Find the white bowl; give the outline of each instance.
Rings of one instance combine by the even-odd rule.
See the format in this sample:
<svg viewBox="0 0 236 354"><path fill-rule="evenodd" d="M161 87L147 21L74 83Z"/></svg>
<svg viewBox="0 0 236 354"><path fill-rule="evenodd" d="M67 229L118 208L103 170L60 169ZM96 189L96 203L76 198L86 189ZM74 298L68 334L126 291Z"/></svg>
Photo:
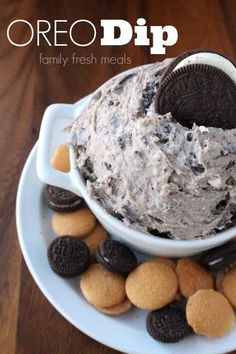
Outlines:
<svg viewBox="0 0 236 354"><path fill-rule="evenodd" d="M45 183L57 186L71 191L84 198L89 207L106 230L114 237L123 241L138 251L152 255L157 255L171 257L177 257L190 256L222 244L231 239L236 235L236 226L218 233L214 236L203 240L196 240L184 241L164 239L156 236L148 235L130 228L116 218L110 215L97 201L92 199L89 195L85 183L76 166L74 149L70 147L70 158L71 168L69 173L60 172L52 168L50 162L50 158L54 149L60 142L62 143L64 134L63 129L66 125L73 121L89 102L91 96L87 96L79 101L75 104L54 104L48 107L44 114L41 126L38 145L37 160L37 172L39 179Z"/></svg>

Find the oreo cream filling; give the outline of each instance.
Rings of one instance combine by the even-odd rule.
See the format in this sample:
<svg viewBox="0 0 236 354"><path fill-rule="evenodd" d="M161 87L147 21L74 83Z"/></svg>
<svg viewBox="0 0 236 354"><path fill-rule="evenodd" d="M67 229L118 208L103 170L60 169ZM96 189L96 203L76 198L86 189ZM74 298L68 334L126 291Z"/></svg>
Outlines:
<svg viewBox="0 0 236 354"><path fill-rule="evenodd" d="M70 141L78 152L77 163L81 174L85 177L89 193L103 205L109 213L116 216L130 227L148 233L156 229L157 234L168 234L171 239L190 240L196 238L205 238L213 235L217 232L233 225L236 219L236 129L226 130L195 125L190 129L183 126L172 118L171 114L160 115L155 112L155 100L161 75L173 59L167 59L161 63L156 63L132 69L128 74L124 72L108 81L94 93L88 105L70 128Z"/></svg>

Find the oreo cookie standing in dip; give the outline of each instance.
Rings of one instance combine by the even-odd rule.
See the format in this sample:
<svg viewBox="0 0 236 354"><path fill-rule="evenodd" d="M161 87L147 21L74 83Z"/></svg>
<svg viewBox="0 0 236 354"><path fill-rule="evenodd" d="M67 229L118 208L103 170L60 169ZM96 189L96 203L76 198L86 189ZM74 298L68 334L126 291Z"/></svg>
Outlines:
<svg viewBox="0 0 236 354"><path fill-rule="evenodd" d="M103 240L99 245L96 252L96 260L100 263L105 267L112 272L120 274L125 276L129 274L137 265L137 259L135 255L128 247L121 243L117 241L111 240Z"/></svg>
<svg viewBox="0 0 236 354"><path fill-rule="evenodd" d="M156 104L157 112L163 115L171 111L173 117L181 124L189 128L194 124L227 129L232 129L236 127L236 69L232 62L226 58L215 53L205 51L197 54L183 54L180 60L176 59L171 66L172 71L170 74L168 69L160 82Z"/></svg>
<svg viewBox="0 0 236 354"><path fill-rule="evenodd" d="M67 212L74 211L81 207L83 203L83 199L78 196L75 194L67 190L57 187L49 185L47 185L45 189L45 198L48 206L53 210L57 212Z"/></svg>
<svg viewBox="0 0 236 354"><path fill-rule="evenodd" d="M161 309L153 311L147 316L146 325L147 330L150 335L156 340L166 343L174 343L179 341L183 339L187 335L191 333L191 329L187 322L185 314L183 310L177 307L167 306Z"/></svg>
<svg viewBox="0 0 236 354"><path fill-rule="evenodd" d="M81 240L77 237L69 236L61 236L63 237L58 237L52 241L48 249L48 259L50 266L54 272L61 276L66 278L73 277L79 275L84 271L85 271L89 264L89 250L86 244Z"/></svg>

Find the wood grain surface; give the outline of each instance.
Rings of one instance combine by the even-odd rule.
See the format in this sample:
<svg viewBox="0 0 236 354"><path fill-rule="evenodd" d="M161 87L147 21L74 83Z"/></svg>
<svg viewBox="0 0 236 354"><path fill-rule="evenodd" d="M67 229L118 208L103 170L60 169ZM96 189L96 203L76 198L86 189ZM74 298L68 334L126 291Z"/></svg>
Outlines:
<svg viewBox="0 0 236 354"><path fill-rule="evenodd" d="M117 352L94 341L68 323L49 303L35 284L22 258L17 238L15 219L15 201L18 182L24 162L37 139L43 111L49 104L59 102L73 102L92 91L99 85L113 75L132 66L163 60L164 56L150 56L148 47L134 47L133 43L120 47L101 47L97 39L90 47L78 48L70 44L66 47L51 47L44 45L37 47L35 41L27 47L17 48L9 44L6 37L6 29L10 22L20 18L28 20L35 26L36 19L67 19L69 23L81 18L88 19L99 27L100 18L123 18L134 24L138 17L145 17L149 25L162 25L171 24L177 27L179 34L179 39L176 45L167 49L167 56L173 56L185 50L205 47L222 51L236 60L236 0L150 0L144 1L74 0L68 1L10 0L0 0L0 117L1 121L0 136L0 161L1 165L0 182L0 253L0 354L91 354L95 353L112 354ZM60 65L44 65L39 63L39 54L43 53L48 56L55 56L60 53L71 58L73 51L82 56L89 56L92 52L98 59L102 56L122 57L124 53L132 59L131 65L123 64L66 65L63 69ZM24 41L27 37L27 31L21 29L14 33L14 38ZM91 34L86 26L79 34L80 41L87 40ZM30 210L25 210L25 218L30 217ZM101 36L100 30L97 37Z"/></svg>

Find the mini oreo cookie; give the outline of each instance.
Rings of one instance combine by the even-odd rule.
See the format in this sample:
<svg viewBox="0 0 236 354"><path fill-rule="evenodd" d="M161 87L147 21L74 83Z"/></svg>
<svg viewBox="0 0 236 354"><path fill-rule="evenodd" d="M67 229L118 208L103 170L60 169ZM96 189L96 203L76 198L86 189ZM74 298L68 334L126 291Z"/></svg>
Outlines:
<svg viewBox="0 0 236 354"><path fill-rule="evenodd" d="M86 270L89 264L89 250L86 244L81 240L77 237L69 236L62 236L58 237L52 241L48 249L48 259L50 266L54 272L63 277L74 277L80 274Z"/></svg>
<svg viewBox="0 0 236 354"><path fill-rule="evenodd" d="M146 323L146 327L149 334L151 336L156 340L166 343L174 343L179 341L192 332L190 326L188 325L184 311L180 308L171 306L167 306L161 309L153 311L147 316Z"/></svg>
<svg viewBox="0 0 236 354"><path fill-rule="evenodd" d="M83 199L78 196L75 194L67 190L57 187L49 185L47 185L45 189L45 198L48 206L53 210L57 212L67 212L74 211L81 207L83 203Z"/></svg>
<svg viewBox="0 0 236 354"><path fill-rule="evenodd" d="M221 246L214 248L209 251L207 251L200 256L198 260L202 265L206 267L211 271L218 271L236 262L236 241L231 241Z"/></svg>
<svg viewBox="0 0 236 354"><path fill-rule="evenodd" d="M97 261L107 268L109 270L115 273L126 276L137 266L137 259L135 255L128 247L121 243L113 240L108 239L101 242L98 247L96 253L96 257Z"/></svg>
<svg viewBox="0 0 236 354"><path fill-rule="evenodd" d="M194 123L210 127L216 127L224 129L232 129L236 127L236 122L235 118L236 114L236 86L229 76L221 70L209 65L197 64L192 64L180 68L174 71L165 78L160 85L156 103L158 113L163 115L171 111L173 117L181 124L186 127L191 128Z"/></svg>

